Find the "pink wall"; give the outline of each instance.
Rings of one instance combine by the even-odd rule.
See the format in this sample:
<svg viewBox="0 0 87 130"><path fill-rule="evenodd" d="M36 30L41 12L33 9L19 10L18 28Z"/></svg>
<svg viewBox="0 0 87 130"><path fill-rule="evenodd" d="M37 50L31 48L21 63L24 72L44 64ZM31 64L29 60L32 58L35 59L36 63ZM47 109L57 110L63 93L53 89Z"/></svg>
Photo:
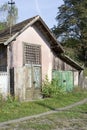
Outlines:
<svg viewBox="0 0 87 130"><path fill-rule="evenodd" d="M13 66L16 67L22 67L23 65L23 42L34 44L42 45L41 46L41 51L42 67L42 79L44 79L47 74L50 81L52 77L51 75L52 73L52 67L53 57L52 53L47 44L48 44L48 43L44 37L37 29L33 27L30 27L26 30L19 36L17 38L13 45Z"/></svg>

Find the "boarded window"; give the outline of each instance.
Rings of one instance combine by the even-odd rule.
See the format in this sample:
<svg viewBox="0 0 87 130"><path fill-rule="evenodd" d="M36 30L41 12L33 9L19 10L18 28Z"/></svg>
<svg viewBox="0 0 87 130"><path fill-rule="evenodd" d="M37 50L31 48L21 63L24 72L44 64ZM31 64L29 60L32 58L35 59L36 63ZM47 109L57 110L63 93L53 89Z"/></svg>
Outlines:
<svg viewBox="0 0 87 130"><path fill-rule="evenodd" d="M24 63L27 64L35 64L40 65L41 63L41 47L38 45L26 44L25 42L24 47Z"/></svg>

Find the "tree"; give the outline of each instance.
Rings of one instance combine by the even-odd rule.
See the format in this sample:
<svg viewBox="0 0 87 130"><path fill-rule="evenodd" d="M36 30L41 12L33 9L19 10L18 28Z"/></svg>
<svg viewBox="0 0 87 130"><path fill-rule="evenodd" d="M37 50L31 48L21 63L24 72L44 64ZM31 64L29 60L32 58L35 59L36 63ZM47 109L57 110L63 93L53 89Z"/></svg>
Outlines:
<svg viewBox="0 0 87 130"><path fill-rule="evenodd" d="M7 23L8 28L10 25L10 24L13 25L15 24L18 18L18 8L14 5L13 5L11 10L11 7L7 4L9 3L4 3L0 8L0 15L2 16L0 20L1 22L6 23Z"/></svg>
<svg viewBox="0 0 87 130"><path fill-rule="evenodd" d="M6 28L7 26L5 22L0 22L0 30L2 30Z"/></svg>
<svg viewBox="0 0 87 130"><path fill-rule="evenodd" d="M78 46L77 50L78 49L80 53L79 54L79 58L84 61L86 61L87 55L86 56L87 52L87 0L63 0L64 2L64 4L59 7L59 13L58 11L56 19L58 23L58 24L52 28L53 33L55 34L57 38L61 37L61 41L64 42L65 42L69 39L73 39L77 40ZM71 46L72 48L72 43Z"/></svg>

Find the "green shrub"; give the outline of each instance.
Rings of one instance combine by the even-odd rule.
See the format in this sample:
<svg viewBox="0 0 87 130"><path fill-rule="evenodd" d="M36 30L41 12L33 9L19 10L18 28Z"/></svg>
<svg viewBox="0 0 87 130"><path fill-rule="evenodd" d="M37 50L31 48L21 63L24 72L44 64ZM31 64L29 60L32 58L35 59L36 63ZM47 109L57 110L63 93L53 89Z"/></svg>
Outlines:
<svg viewBox="0 0 87 130"><path fill-rule="evenodd" d="M47 75L43 83L42 87L42 91L43 97L56 97L61 94L64 94L65 93L63 89L63 87L59 86L58 85L58 81L54 80L50 81L52 82L49 81Z"/></svg>
<svg viewBox="0 0 87 130"><path fill-rule="evenodd" d="M51 95L52 90L50 89L52 89L51 82L50 83L47 76L46 75L45 81L43 83L42 87L42 91L43 97L50 97Z"/></svg>

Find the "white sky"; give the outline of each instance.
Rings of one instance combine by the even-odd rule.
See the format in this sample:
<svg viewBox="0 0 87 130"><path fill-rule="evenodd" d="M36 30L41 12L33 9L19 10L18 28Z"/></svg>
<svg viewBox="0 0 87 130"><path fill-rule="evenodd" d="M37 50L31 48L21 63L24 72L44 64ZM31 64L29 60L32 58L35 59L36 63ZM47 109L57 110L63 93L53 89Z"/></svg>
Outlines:
<svg viewBox="0 0 87 130"><path fill-rule="evenodd" d="M34 16L36 15L40 15L45 22L48 26L49 28L54 27L52 26L56 24L55 16L56 18L58 10L57 8L62 4L63 4L63 0L13 0L17 6L18 8L18 16L19 14L18 22L19 22ZM0 5L1 5L5 2L11 1L9 0L0 0Z"/></svg>

